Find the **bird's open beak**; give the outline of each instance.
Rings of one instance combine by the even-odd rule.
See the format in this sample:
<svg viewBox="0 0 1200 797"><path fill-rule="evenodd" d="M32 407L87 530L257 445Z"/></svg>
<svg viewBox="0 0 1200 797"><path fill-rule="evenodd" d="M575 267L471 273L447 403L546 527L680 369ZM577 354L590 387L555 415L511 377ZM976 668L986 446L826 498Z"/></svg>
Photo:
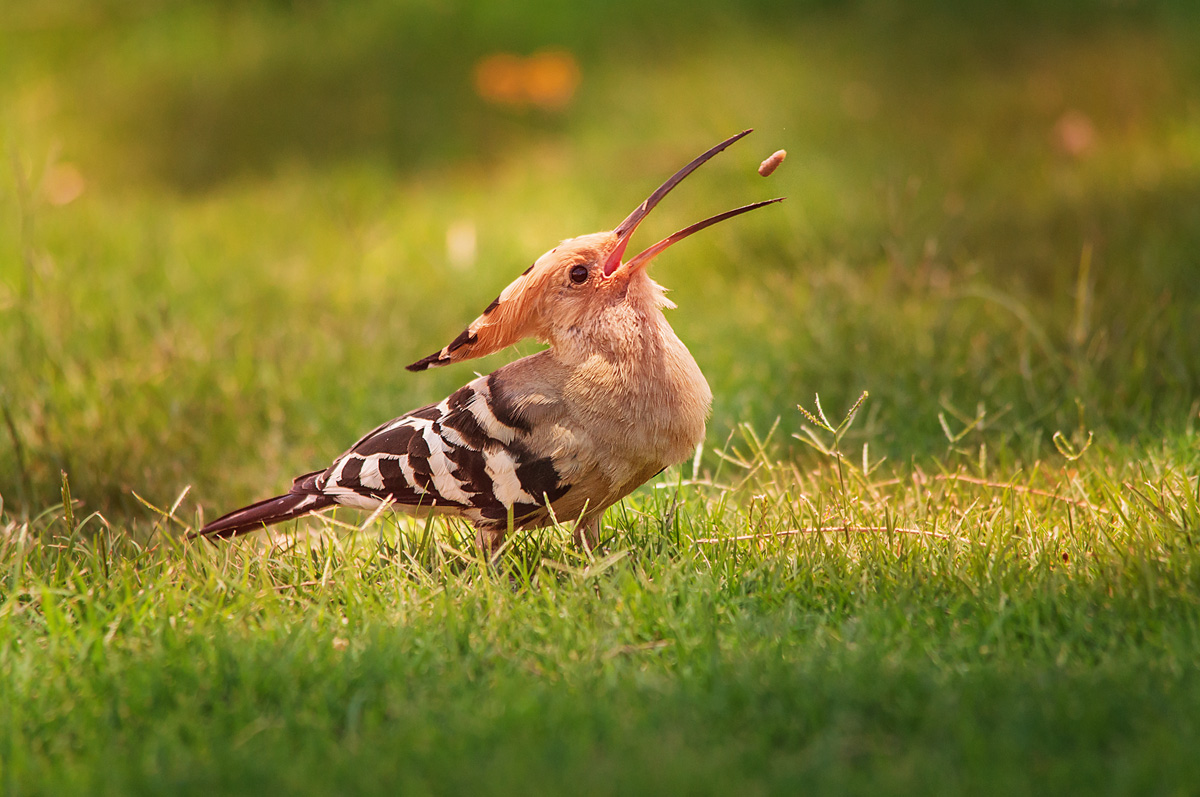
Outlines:
<svg viewBox="0 0 1200 797"><path fill-rule="evenodd" d="M688 226L653 245L623 264L622 259L629 241L639 224L660 201L677 185L700 166L732 144L753 131L748 129L725 140L699 156L677 172L657 189L613 231L618 236L616 246L605 262L603 270L605 278L610 276L623 267L629 271L645 267L654 257L673 244L711 225L760 207L781 201L782 197L751 204L724 212Z"/></svg>

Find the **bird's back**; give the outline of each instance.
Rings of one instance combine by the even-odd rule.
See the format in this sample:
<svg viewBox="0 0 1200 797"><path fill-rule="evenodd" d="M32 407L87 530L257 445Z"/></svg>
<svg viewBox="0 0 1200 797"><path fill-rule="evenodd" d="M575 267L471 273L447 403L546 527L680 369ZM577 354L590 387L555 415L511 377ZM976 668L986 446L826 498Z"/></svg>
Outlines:
<svg viewBox="0 0 1200 797"><path fill-rule="evenodd" d="M450 512L471 521L476 527L500 530L512 522L515 528L542 526L551 519L544 506L548 501L556 518L563 521L594 517L661 469L687 457L702 437L711 394L690 354L666 326L672 346L656 346L630 370L631 359L597 356L567 364L552 349L521 359L468 383L443 401L406 414L367 434L306 487L352 507L371 508L386 498L399 505Z"/></svg>

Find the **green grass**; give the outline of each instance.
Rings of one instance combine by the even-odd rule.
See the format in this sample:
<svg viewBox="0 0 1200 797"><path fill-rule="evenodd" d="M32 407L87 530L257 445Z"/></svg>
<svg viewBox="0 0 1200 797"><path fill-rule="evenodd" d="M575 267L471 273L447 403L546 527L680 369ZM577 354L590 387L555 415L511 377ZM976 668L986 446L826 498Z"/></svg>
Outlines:
<svg viewBox="0 0 1200 797"><path fill-rule="evenodd" d="M383 788L443 793L539 790L612 794L636 791L952 790L972 793L1173 791L1200 776L1193 751L1200 740L1200 556L1194 539L1200 516L1195 435L1121 473L1081 460L1073 469L1039 465L1002 483L982 485L969 472L929 473L906 466L903 478L870 477L843 461L844 489L834 460L809 471L765 456L752 436L728 451L722 486L664 484L613 513L606 555L587 560L569 548L567 530L523 534L493 568L472 557L465 528L435 533L390 519L353 537L280 538L276 545L181 545L168 522L141 546L122 531L69 534L60 513L6 528L0 734L9 786L50 792L373 791Z"/></svg>
<svg viewBox="0 0 1200 797"><path fill-rule="evenodd" d="M299 3L87 3L59 0L0 9L0 661L0 789L12 793L731 792L1188 793L1200 779L1200 432L1200 67L1196 13L1184 2L1100 5L880 4L576 4L569 7ZM345 514L222 547L181 541L182 532L328 461L367 428L433 399L511 355L414 377L401 367L444 344L532 259L561 238L612 226L680 163L746 125L758 131L689 180L647 221L646 240L733 205L786 193L789 202L704 233L654 265L679 307L670 317L717 394L708 440L699 460L671 470L607 514L605 548L593 558L572 549L565 528L519 535L494 566L478 561L464 527L381 518ZM584 80L564 111L506 111L475 98L469 78L477 56L555 45L574 52ZM838 438L796 409L819 393L834 422L864 389L871 395ZM448 264L449 226L474 227L479 256L459 268ZM790 157L768 182L753 174L759 159L783 146ZM1073 155L1062 130L1083 117L1094 137ZM75 172L83 192L64 205L61 184Z"/></svg>

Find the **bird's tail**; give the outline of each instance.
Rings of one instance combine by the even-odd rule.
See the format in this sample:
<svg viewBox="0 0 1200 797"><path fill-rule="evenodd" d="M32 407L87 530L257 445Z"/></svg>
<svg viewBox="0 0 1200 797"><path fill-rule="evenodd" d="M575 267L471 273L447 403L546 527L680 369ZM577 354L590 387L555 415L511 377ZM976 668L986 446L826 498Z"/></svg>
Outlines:
<svg viewBox="0 0 1200 797"><path fill-rule="evenodd" d="M255 503L229 513L207 524L189 537L229 538L245 533L258 530L273 524L297 518L333 505L337 502L332 497L316 492L300 491L309 486L319 471L296 479L292 492Z"/></svg>

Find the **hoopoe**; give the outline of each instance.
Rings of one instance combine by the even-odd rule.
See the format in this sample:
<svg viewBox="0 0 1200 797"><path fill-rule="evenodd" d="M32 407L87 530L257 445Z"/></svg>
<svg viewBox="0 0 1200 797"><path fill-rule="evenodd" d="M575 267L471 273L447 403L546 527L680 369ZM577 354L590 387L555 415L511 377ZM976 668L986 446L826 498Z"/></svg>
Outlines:
<svg viewBox="0 0 1200 797"><path fill-rule="evenodd" d="M481 549L495 552L510 529L537 528L558 520L575 522L575 541L595 547L603 512L666 467L686 460L703 439L713 394L698 366L661 311L675 306L645 271L653 258L673 244L713 224L783 199L777 198L732 209L686 227L625 261L627 243L643 219L678 183L722 150L752 131L746 130L709 149L667 180L613 230L567 239L540 257L447 346L406 367L414 372L492 354L530 336L551 347L477 378L442 400L387 422L364 436L327 468L297 477L287 494L256 503L209 522L193 536L230 537L337 505L373 510L387 503L414 513L438 512L463 518L474 526Z"/></svg>

